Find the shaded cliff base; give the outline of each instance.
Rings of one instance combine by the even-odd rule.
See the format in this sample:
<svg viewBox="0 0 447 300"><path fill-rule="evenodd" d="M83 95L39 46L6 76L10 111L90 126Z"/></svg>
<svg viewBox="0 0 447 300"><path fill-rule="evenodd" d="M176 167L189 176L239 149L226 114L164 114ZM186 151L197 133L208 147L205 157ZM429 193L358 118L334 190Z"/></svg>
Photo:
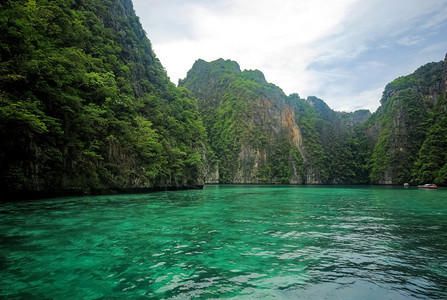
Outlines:
<svg viewBox="0 0 447 300"><path fill-rule="evenodd" d="M2 202L32 200L66 197L96 196L103 195L135 194L146 194L165 191L171 191L190 190L203 189L204 185L190 185L188 186L170 186L164 187L142 188L125 188L103 189L94 189L90 190L76 189L63 189L52 191L29 191L31 190L16 192L18 191L11 192L5 191L0 194L0 201Z"/></svg>
<svg viewBox="0 0 447 300"><path fill-rule="evenodd" d="M285 183L227 183L206 183L205 186L285 186L308 187L345 187L368 186L375 187L373 186L381 187L379 186L386 187L404 187L404 184L375 184L369 183L371 184L363 183L342 184L320 183L294 184L292 183L289 184ZM417 187L419 184L411 184L405 187ZM447 187L447 185L436 185L439 187Z"/></svg>
<svg viewBox="0 0 447 300"><path fill-rule="evenodd" d="M193 185L189 186L174 186L166 187L144 188L123 188L94 190L88 191L80 189L68 189L51 192L46 191L33 191L9 192L0 193L0 202L10 202L31 200L48 199L66 197L82 197L89 196L112 195L137 194L146 194L170 191L195 190L202 190L205 185ZM377 186L400 187L403 185L399 184L290 184L268 183L206 183L205 186L284 186L309 187L320 187L327 186L334 187ZM438 187L447 187L446 185L438 185ZM410 187L415 187L418 185L410 185Z"/></svg>

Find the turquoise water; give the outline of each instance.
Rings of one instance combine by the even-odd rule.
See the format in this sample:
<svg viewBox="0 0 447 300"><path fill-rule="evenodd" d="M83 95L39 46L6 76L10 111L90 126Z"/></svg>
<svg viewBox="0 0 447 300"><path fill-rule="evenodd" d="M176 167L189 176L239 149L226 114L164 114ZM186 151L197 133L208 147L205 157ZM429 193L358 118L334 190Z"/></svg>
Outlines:
<svg viewBox="0 0 447 300"><path fill-rule="evenodd" d="M0 298L33 299L177 299L201 298L272 299L376 299L447 298L447 190L419 190L414 188L366 187L224 186L207 186L202 190L163 192L150 194L67 198L0 204Z"/></svg>

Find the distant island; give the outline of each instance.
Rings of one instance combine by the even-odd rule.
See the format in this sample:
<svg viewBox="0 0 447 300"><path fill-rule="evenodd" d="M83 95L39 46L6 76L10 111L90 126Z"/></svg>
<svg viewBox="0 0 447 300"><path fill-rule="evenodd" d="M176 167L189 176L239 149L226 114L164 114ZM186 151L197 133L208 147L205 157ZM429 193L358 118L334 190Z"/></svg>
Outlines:
<svg viewBox="0 0 447 300"><path fill-rule="evenodd" d="M447 59L422 66L412 74L398 78L385 87L378 110L372 114L365 110L350 113L333 111L324 101L316 97L302 99L298 94L286 95L280 88L266 81L262 72L255 70L241 70L237 62L221 59L209 63L199 59L177 87L169 79L163 67L157 58L133 8L131 0L92 1L72 2L42 0L37 2L10 1L2 5L0 12L3 31L0 37L0 139L0 186L3 199L49 197L53 196L135 192L169 189L199 188L208 183L317 184L417 184L426 183L447 184Z"/></svg>

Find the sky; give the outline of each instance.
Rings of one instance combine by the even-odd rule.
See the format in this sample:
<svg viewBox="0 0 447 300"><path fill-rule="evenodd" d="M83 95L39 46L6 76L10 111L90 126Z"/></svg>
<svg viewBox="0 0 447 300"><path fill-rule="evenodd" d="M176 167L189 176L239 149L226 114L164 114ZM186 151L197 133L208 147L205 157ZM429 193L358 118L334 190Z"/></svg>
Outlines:
<svg viewBox="0 0 447 300"><path fill-rule="evenodd" d="M447 0L133 0L135 10L152 44L153 49L173 82L177 84L179 79L185 78L188 71L197 59L211 61L221 58L237 61L242 69L258 69L265 75L266 80L280 87L287 94L298 93L302 99L312 95L322 99L335 111L354 111L360 109L376 110L386 84L398 77L410 74L426 63L444 60L447 50Z"/></svg>

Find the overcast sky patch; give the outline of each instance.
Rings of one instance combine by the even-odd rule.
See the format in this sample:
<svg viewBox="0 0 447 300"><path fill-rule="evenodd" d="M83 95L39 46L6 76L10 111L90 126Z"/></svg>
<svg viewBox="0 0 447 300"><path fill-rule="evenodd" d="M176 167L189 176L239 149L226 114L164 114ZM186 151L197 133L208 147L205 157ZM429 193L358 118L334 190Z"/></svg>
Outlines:
<svg viewBox="0 0 447 300"><path fill-rule="evenodd" d="M242 69L257 69L263 72L267 80L281 87L286 94L297 93L302 97L316 96L322 99L334 110L352 111L358 109L376 110L385 85L397 77L412 73L416 68L429 62L442 60L447 50L447 0L371 0L367 1L353 0L283 0L279 1L265 0L133 0L135 10L152 43L154 50L174 83L183 78L196 60L200 58L209 61L221 58L238 61Z"/></svg>

